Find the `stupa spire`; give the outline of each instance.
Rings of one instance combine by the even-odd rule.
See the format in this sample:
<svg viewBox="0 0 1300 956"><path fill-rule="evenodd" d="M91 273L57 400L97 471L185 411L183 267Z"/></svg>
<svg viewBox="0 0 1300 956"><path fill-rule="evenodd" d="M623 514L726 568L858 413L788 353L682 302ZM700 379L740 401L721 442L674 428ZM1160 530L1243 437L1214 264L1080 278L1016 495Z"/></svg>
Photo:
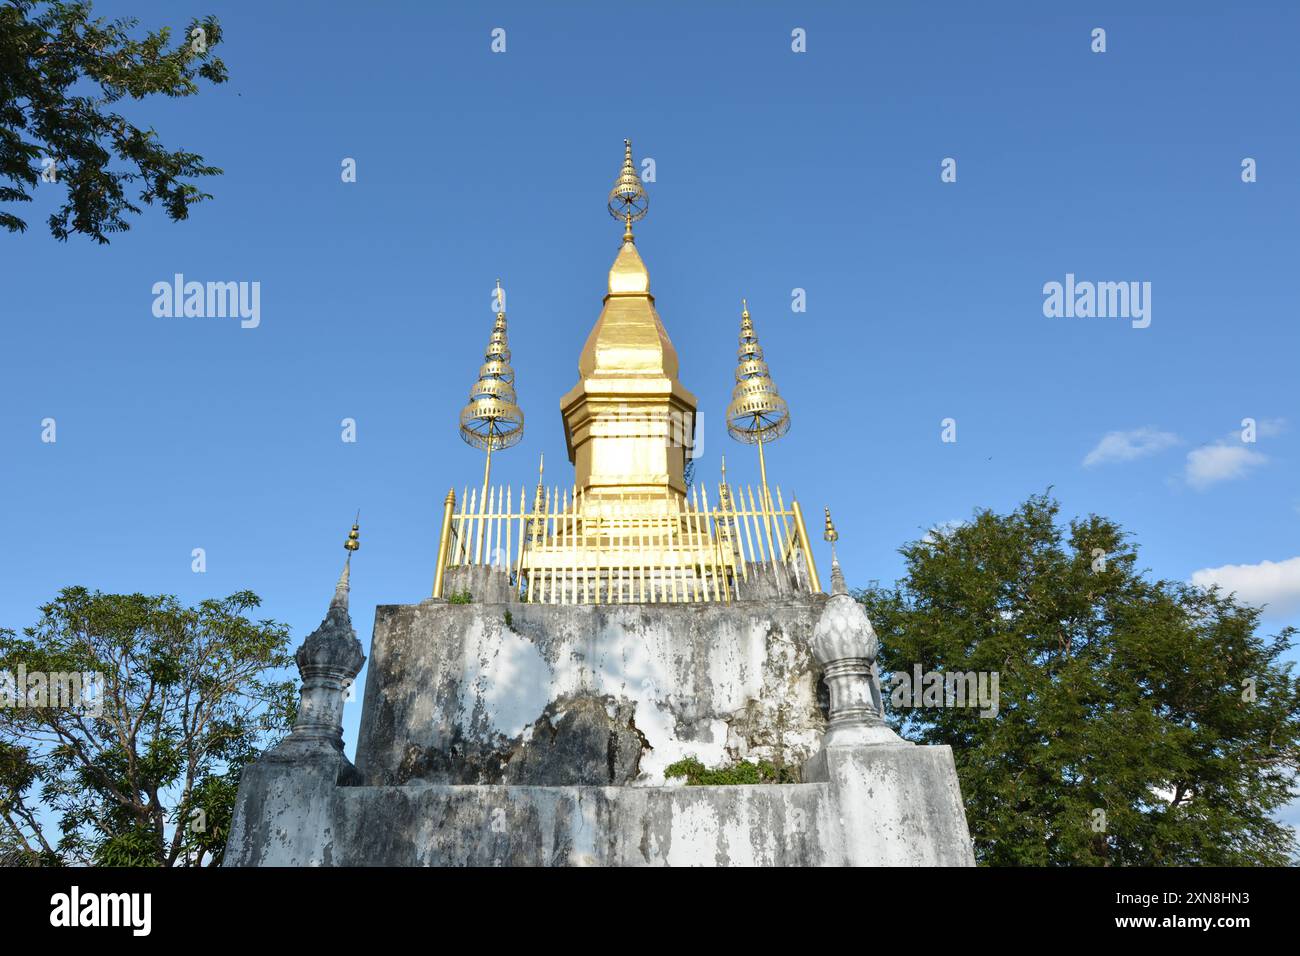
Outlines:
<svg viewBox="0 0 1300 956"><path fill-rule="evenodd" d="M648 193L629 139L625 140L613 188L604 193L606 210L622 226L601 308L578 357L578 380L559 402L574 479L546 489L541 463L535 492L530 481L510 496L446 497L432 596L442 598L446 575L454 568L482 566L484 551L515 550L512 563L491 558L491 566L510 564L515 572L508 580L527 601L582 603L734 600L753 582L757 593L822 592L799 500L767 481L763 444L781 435L789 425L789 410L777 392L757 340L747 303L743 301L740 359L727 423L735 438L759 445L761 485L732 486L723 461L716 498L708 480L686 484L688 449L698 453L697 399L680 381L678 357L656 306L645 261L631 230L648 213ZM502 305L485 367L464 416L463 437L490 452L519 436L491 431L515 401Z"/></svg>
<svg viewBox="0 0 1300 956"><path fill-rule="evenodd" d="M290 734L271 751L272 759L305 760L327 756L338 761L337 774L340 781L355 778L355 770L343 754L342 733L342 717L345 697L366 659L351 623L348 602L351 554L359 549L359 511L344 544L347 557L326 615L318 628L307 636L294 655L302 680L297 716Z"/></svg>
<svg viewBox="0 0 1300 956"><path fill-rule="evenodd" d="M609 195L607 203L611 216L625 222L624 243L634 242L631 223L644 217L648 211L648 197L634 163L630 139L624 139L625 153L623 165L614 186Z"/></svg>
<svg viewBox="0 0 1300 956"><path fill-rule="evenodd" d="M625 140L622 168L606 200L609 213L624 224L623 240L608 276L608 289L603 308L578 358L580 380L561 401L570 461L575 465L575 483L587 499L645 496L678 499L685 496L683 435L693 435L697 399L678 381L678 356L656 310L647 270L632 236L632 223L645 217L649 200L640 178L629 141Z"/></svg>
<svg viewBox="0 0 1300 956"><path fill-rule="evenodd" d="M758 446L763 493L766 505L771 508L771 497L767 481L763 443L783 436L789 429L790 415L787 403L780 395L772 378L750 316L746 299L742 299L742 309L737 366L731 402L726 411L727 431L735 440Z"/></svg>
<svg viewBox="0 0 1300 956"><path fill-rule="evenodd" d="M508 448L519 442L523 436L524 416L518 405L514 386L515 374L510 364L511 355L508 343L505 294L498 277L493 301L497 312L478 379L470 389L469 402L461 411L459 433L466 443L486 451L482 499L486 499L490 475L492 450Z"/></svg>
<svg viewBox="0 0 1300 956"><path fill-rule="evenodd" d="M348 611L348 596L350 589L350 560L352 553L359 549L359 509L354 523L343 545L347 553L344 565L336 585L335 593L330 605L331 609L337 608Z"/></svg>
<svg viewBox="0 0 1300 956"><path fill-rule="evenodd" d="M834 526L828 506L825 510L825 526L824 539L831 544L832 562L832 594L846 594L847 590L842 571L835 552L835 543L838 539L838 533Z"/></svg>

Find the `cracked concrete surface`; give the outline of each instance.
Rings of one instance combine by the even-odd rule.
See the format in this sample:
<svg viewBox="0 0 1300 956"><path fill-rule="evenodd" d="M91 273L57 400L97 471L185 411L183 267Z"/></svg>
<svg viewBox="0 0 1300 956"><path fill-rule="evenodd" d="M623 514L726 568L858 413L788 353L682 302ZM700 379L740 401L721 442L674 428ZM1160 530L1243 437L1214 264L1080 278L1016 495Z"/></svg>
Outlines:
<svg viewBox="0 0 1300 956"><path fill-rule="evenodd" d="M665 766L690 755L713 767L749 758L799 767L814 752L826 724L817 667L805 643L823 597L723 605L649 605L425 604L377 608L358 749L358 766L363 782L376 785L526 782L532 784L660 784ZM630 726L645 743L636 759L621 757L613 774L595 780L588 766L606 758L607 743L594 727L536 737L540 719L563 702L598 702L624 715L610 721L620 753L635 742L618 728ZM553 751L558 745L571 762L533 755L544 739Z"/></svg>

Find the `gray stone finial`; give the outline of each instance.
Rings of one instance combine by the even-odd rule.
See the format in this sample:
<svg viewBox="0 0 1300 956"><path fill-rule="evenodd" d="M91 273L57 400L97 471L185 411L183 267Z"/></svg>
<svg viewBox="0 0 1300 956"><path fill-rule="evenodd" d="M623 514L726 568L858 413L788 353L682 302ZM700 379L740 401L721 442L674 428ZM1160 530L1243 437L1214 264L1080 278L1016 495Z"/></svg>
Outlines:
<svg viewBox="0 0 1300 956"><path fill-rule="evenodd" d="M848 594L838 560L832 559L832 593L814 627L810 648L823 669L830 694L829 725L823 746L839 745L905 743L885 723L876 657L879 650L878 638L861 604Z"/></svg>
<svg viewBox="0 0 1300 956"><path fill-rule="evenodd" d="M349 555L325 618L319 627L307 637L294 655L303 681L297 718L290 735L275 749L282 754L296 751L331 750L342 754L342 712L345 695L366 659L351 623L347 602L350 561Z"/></svg>
<svg viewBox="0 0 1300 956"><path fill-rule="evenodd" d="M835 553L834 545L832 545L832 595L848 594L842 571Z"/></svg>
<svg viewBox="0 0 1300 956"><path fill-rule="evenodd" d="M346 611L348 607L348 595L350 588L350 552L347 557L336 586L335 593L330 608L339 607Z"/></svg>

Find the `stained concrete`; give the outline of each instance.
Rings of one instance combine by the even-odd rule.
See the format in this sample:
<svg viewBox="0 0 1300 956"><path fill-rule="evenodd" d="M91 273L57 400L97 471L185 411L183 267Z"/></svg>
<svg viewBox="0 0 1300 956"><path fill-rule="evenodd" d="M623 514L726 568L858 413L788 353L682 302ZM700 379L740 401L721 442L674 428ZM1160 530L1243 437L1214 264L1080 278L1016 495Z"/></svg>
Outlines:
<svg viewBox="0 0 1300 956"><path fill-rule="evenodd" d="M515 603L384 606L377 611L355 771L329 740L273 751L244 771L225 859L226 866L368 865L450 866L677 865L974 865L952 754L947 747L922 747L899 741L824 747L826 696L807 644L824 596L731 604L558 606ZM766 786L689 787L664 785L662 767L688 754L713 767L747 757L803 764L804 783Z"/></svg>
<svg viewBox="0 0 1300 956"><path fill-rule="evenodd" d="M379 606L376 613L356 762L363 781L371 785L524 783L542 785L601 783L663 784L665 766L691 755L711 767L748 759L798 766L815 753L825 726L825 698L806 640L825 597L723 604L550 605L522 603ZM537 734L543 713L564 716L566 700L610 711L609 727L621 749L643 740L634 776L621 771L599 781L554 759L537 759L527 751L555 743L555 734ZM606 762L607 742L595 731L586 735L586 752L571 734L565 743L574 765Z"/></svg>
<svg viewBox="0 0 1300 956"><path fill-rule="evenodd" d="M255 769L245 774L225 865L296 866L306 865L475 866L683 866L968 865L974 864L948 747L898 747L858 748L832 756L832 780L808 784L710 787L336 786L330 765L300 766L288 774Z"/></svg>

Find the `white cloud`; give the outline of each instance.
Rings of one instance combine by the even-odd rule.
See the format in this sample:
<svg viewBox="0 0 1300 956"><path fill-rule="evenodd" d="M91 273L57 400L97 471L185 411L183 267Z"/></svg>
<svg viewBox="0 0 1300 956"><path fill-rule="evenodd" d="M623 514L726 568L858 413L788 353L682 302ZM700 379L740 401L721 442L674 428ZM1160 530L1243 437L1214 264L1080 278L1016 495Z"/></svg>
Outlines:
<svg viewBox="0 0 1300 956"><path fill-rule="evenodd" d="M1179 443L1180 440L1177 435L1148 426L1128 431L1115 431L1107 433L1083 460L1083 466L1088 467L1106 463L1128 461L1155 454Z"/></svg>
<svg viewBox="0 0 1300 956"><path fill-rule="evenodd" d="M1194 449L1187 454L1185 478L1193 488L1202 489L1219 482L1243 477L1250 471L1269 461L1266 456L1244 444L1237 445L1218 443Z"/></svg>
<svg viewBox="0 0 1300 956"><path fill-rule="evenodd" d="M1266 560L1256 564L1227 565L1195 571L1191 577L1192 584L1205 587L1217 584L1225 591L1235 593L1242 602L1253 605L1267 605L1271 614L1284 615L1300 609L1300 556L1276 562Z"/></svg>

